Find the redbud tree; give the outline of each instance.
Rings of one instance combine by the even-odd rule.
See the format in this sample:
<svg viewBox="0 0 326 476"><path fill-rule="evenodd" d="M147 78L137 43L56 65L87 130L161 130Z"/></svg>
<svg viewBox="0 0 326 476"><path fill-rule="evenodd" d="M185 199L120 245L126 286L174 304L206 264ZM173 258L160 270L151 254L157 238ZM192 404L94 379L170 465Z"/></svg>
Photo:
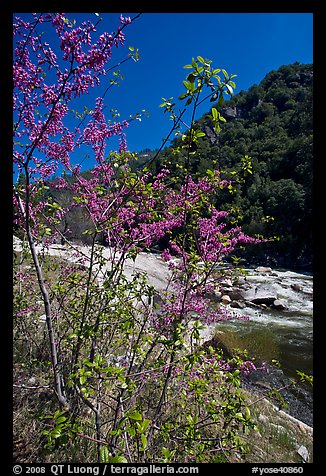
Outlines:
<svg viewBox="0 0 326 476"><path fill-rule="evenodd" d="M226 360L219 349L202 347L201 331L204 327L234 317L227 308L207 298L219 289L219 282L225 275L218 271L220 265L237 247L257 241L244 234L240 227L226 224L227 213L214 206L222 189L232 185L221 178L219 170L209 170L203 178L192 177L188 171L199 140L204 134L195 123L198 106L206 100L216 103L211 109L211 120L217 132L225 121L219 110L226 94L233 93L234 79L223 69L213 68L211 60L198 56L185 66L188 73L183 83L184 91L177 100L163 99L162 108L171 120L171 128L160 150L140 171L133 172L130 165L135 156L128 150L126 138L127 120L109 121L105 109L105 96L115 84L116 65L111 66L112 50L124 47L126 29L141 15L130 18L121 16L116 32L97 35L97 28L101 18L94 24L88 20L78 25L63 14L32 14L30 20L14 18L14 166L21 178L14 186L15 229L27 244L21 252L32 259L32 271L21 267L15 276L15 339L26 359L52 364L47 376L52 395L51 411L40 420L48 460L54 461L59 447L69 449L88 444L88 461L125 462L219 462L232 460L232 455L245 452L239 434L252 426L249 409L239 388L241 372L248 373L255 364L238 356ZM146 273L136 271L127 278L124 266L163 238L167 244L160 256L168 270L165 289L157 290L149 282ZM82 210L92 225L87 232L92 242L86 251L70 241L62 227L66 214L75 209ZM151 166L159 157L160 151L173 134L181 135L181 146L173 150L182 165L176 178L163 162L155 174ZM71 257L56 261L50 278L46 270L47 248L60 237ZM74 106L104 79L109 86L91 108L77 114ZM89 179L84 177L72 158L86 146L94 160ZM48 192L50 180L54 190L68 192L63 204ZM43 310L47 331L40 337L36 318ZM139 60L138 50L130 47L124 61ZM119 148L109 153L107 147L113 138L119 138ZM51 44L42 30L52 29ZM97 244L100 236L105 237L106 248ZM190 124L185 127L185 115L190 113ZM81 451L78 461L86 461Z"/></svg>

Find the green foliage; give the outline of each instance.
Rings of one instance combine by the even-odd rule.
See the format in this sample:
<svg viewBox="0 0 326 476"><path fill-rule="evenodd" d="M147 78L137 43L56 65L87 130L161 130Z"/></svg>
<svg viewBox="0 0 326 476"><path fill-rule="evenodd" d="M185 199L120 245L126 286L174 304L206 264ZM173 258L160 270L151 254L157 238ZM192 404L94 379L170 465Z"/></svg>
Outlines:
<svg viewBox="0 0 326 476"><path fill-rule="evenodd" d="M50 426L50 429L44 429L42 433L47 439L47 442L44 446L44 448L49 449L54 449L55 446L67 444L69 440L79 432L81 431L81 425L73 420L67 415L65 411L58 410L52 415L48 415L42 418L43 420L49 422L45 425Z"/></svg>
<svg viewBox="0 0 326 476"><path fill-rule="evenodd" d="M57 350L60 360L60 376L64 381L69 403L68 408L55 410L42 419L43 427L42 435L46 438L45 449L53 452L82 437L96 444L98 461L116 463L120 462L171 461L227 461L235 450L244 455L246 448L239 434L254 426L243 395L240 391L241 356L233 357L224 370L221 361L221 354L211 349L206 353L199 347L201 324L181 310L175 318L173 308L190 291L186 283L178 285L184 296L166 294L162 299L165 306L171 306L171 324L160 324L160 306L153 305L154 288L148 284L145 273L135 272L127 279L122 272L124 259L135 259L139 251L136 246L130 248L103 274L106 264L102 247L97 246L95 238L100 232L96 225L84 220L82 235L91 239L90 256L87 261L87 269L80 272L66 263L58 266L58 273L47 284L56 318ZM187 91L178 100L185 101L185 108L190 107L194 118L203 89L211 91L207 98L233 93L234 83L226 71L212 68L210 61L198 56L188 69L192 69L183 83ZM130 170L123 155L111 154L111 164L116 174L112 182L118 192L123 186L133 190L143 200L151 199L154 193L164 193L162 189L155 192L153 183L140 180L140 174ZM181 143L174 153L184 158L178 165L179 175L174 178L174 185L180 188L189 172L190 158L194 156L206 134L192 122L191 128L181 136ZM75 210L87 210L88 201L76 192L60 196L60 191L49 189L46 209L50 215L60 212L69 199L73 200ZM198 266L199 257L194 237L184 229L176 237L176 244L182 248L187 246L190 259L187 272L192 275L200 272ZM184 202L189 214L197 220L210 206L210 197L202 192L193 204L190 197ZM162 106L173 121L173 131L179 128L180 116L175 111L175 104L171 98L163 100ZM32 288L26 284L29 292L20 292L21 302L16 303L20 310L32 297L36 284ZM217 131L224 120L219 111L212 107L212 123ZM94 190L100 198L107 193L105 186L99 185ZM131 211L138 209L140 203L129 200L127 205ZM151 221L159 220L159 211L152 209ZM183 205L176 203L174 213L184 213ZM202 271L206 280L212 271L212 266ZM208 175L212 182L218 180L212 169ZM244 167L250 169L249 157ZM114 216L109 225L115 226ZM25 332L19 329L16 334Z"/></svg>
<svg viewBox="0 0 326 476"><path fill-rule="evenodd" d="M239 210L244 228L250 234L260 234L271 239L270 243L265 244L263 253L259 246L244 255L247 259L263 264L268 255L272 265L286 267L311 267L312 259L312 177L313 170L312 159L313 130L312 121L312 87L313 73L312 66L294 63L267 74L259 85L253 85L247 92L241 91L225 103L217 97L210 113L205 114L195 122L195 129L206 133L196 142L196 154L190 159L190 171L198 176L205 176L207 169L219 168L224 177L233 181L229 188L230 194L224 193L219 198L218 208L230 211L235 207ZM177 171L182 159L179 155L175 158L171 152L180 145L180 138L175 138L171 147L166 149L162 155L170 161L172 170ZM200 63L198 59L186 68L196 68ZM228 121L219 129L222 116ZM230 85L226 75L222 72L225 82ZM193 93L188 89L185 98ZM266 222L265 216L273 218Z"/></svg>
<svg viewBox="0 0 326 476"><path fill-rule="evenodd" d="M232 209L237 209L245 231L251 234L259 234L271 239L270 243L264 244L264 252L259 246L246 252L246 259L262 262L269 256L272 264L285 267L310 266L312 259L312 146L313 141L312 126L312 66L297 64L282 67L277 71L269 72L259 85L253 85L247 92L241 91L226 102L224 98L226 92L230 95L234 88L233 77L225 71L213 68L210 61L198 56L184 67L189 71L183 85L186 90L179 98L189 106L193 104L197 95L207 87L214 102L211 111L197 120L192 128L182 132L179 127L175 127L175 140L153 161L158 151L145 150L137 154L132 161L132 171L140 170L146 163L151 163L151 170L159 172L163 165L167 165L176 177L181 177L189 153L189 167L192 174L203 177L208 170L219 168L225 178L232 180L228 193L222 192L219 198L219 208L229 211L233 220ZM69 239L78 239L90 244L91 236L84 230L95 230L84 209L77 206L66 215L66 228L70 230ZM55 190L51 187L43 193L51 196L50 207L63 207L68 191ZM176 101L172 98L163 98L161 106L176 126L177 120ZM44 233L50 233L50 228L45 226ZM265 221L268 215L272 220Z"/></svg>
<svg viewBox="0 0 326 476"><path fill-rule="evenodd" d="M296 371L299 377L301 382L306 383L312 386L313 384L313 376L305 374L304 372L298 370Z"/></svg>
<svg viewBox="0 0 326 476"><path fill-rule="evenodd" d="M100 450L100 463L128 463L127 459L125 457L116 455L114 456L111 454L106 446L102 446Z"/></svg>
<svg viewBox="0 0 326 476"><path fill-rule="evenodd" d="M237 75L229 75L223 68L222 70L218 68L212 69L211 65L212 61L197 55L197 61L193 57L191 64L184 65L184 68L193 70L188 75L186 80L182 82L187 91L179 96L179 100L187 99L186 106L191 104L194 99L203 91L203 87L205 86L209 87L211 91L210 96L210 101L216 101L218 98L218 106L221 106L224 102L224 98L223 94L233 95L233 90L236 86L232 79ZM219 131L221 130L216 117L215 121ZM224 77L224 82L218 73L222 72Z"/></svg>
<svg viewBox="0 0 326 476"><path fill-rule="evenodd" d="M39 229L41 238L52 235L55 226L62 226L62 235L74 222L73 238L81 236L91 244L89 257L83 254L80 267L58 261L49 280L45 269L37 268L50 297L45 301L43 288L43 305L48 306L46 323L53 322L48 334L59 358L53 368L65 395L63 408L53 408L41 419L44 447L56 457L60 448L76 445L81 437L91 442L97 451L97 461L104 463L161 462L230 462L235 454L242 458L248 450L243 436L256 429L246 397L241 388L241 375L247 368L247 351L232 347L231 356L224 355L219 348L200 346L202 325L196 317L203 311L194 304L187 311L187 298L207 283L213 272L212 263L208 259L201 268L194 223L211 211L212 202L223 199L217 209L229 208L232 225L241 214L245 220L261 220L263 226L273 224L272 218L285 209L290 214L302 214L306 205L305 185L298 186L292 176L279 177L277 163L287 162L282 147L289 146L291 140L284 132L283 119L275 119L273 112L277 109L288 118L295 98L283 91L281 82L266 94L274 104L259 111L259 102L265 98L264 87L254 87L239 99L244 115L233 129L227 123L225 136L220 126L238 105L236 96L227 106L223 95L233 96L236 84L226 70L213 68L210 60L197 56L185 68L189 71L183 83L185 90L178 98L185 107L178 110L173 98L164 98L161 106L172 122L171 134L176 133L173 150L169 149L160 156L154 153L141 172L128 166L129 153L111 153L107 160L111 168L110 185L98 185L92 190L99 201L110 192L112 199L101 218L102 223L95 222L89 210L91 200L79 193L75 177L66 177L69 186L64 192L41 184L35 200L47 198ZM159 198L164 203L165 184L144 179L150 167L158 173L168 159L171 176L168 183L177 190L185 188L184 202L171 204L171 215L185 218L177 221L174 246L182 250L185 273L175 268L166 292L162 292L159 303L155 303L155 290L147 281L147 274L137 271L136 258L141 248L126 226L118 230L124 246L112 244L109 267L102 248L97 245L103 230L116 228L121 206L116 198L124 200L124 213L138 213L140 224L141 204ZM34 344L28 349L33 370L45 338L33 332L29 319L39 308L28 308L35 302L37 283L21 272L24 263L20 260L20 277L15 284L18 289L15 305L15 335L17 341L27 342L32 334ZM207 176L206 186L219 184L216 192L200 192L194 201L191 192L191 179ZM195 122L197 108L206 99L215 103L203 121ZM159 222L161 213L152 206L145 210L145 225ZM250 146L255 135L264 139L261 150L265 155L261 161L254 146ZM66 203L73 202L72 216L66 215L64 224L58 218ZM225 192L215 171L218 165L230 182ZM134 272L127 279L122 268L128 258L134 261ZM182 134L183 114L188 109L192 117L190 126ZM276 147L275 136L267 127L273 128L283 137L282 145ZM138 51L129 46L129 57L138 62ZM122 79L121 71L114 71L111 85ZM301 143L294 143L290 155L301 149ZM255 199L255 209L246 208L250 198ZM304 175L300 160L295 173ZM220 245L229 241L221 232ZM255 125L252 129L245 121L246 116ZM111 219L102 217L112 209ZM213 155L210 147L219 144ZM21 177L20 187L24 187L24 177ZM111 110L113 118L119 113ZM50 228L47 219L53 218ZM131 189L135 195L127 197Z"/></svg>

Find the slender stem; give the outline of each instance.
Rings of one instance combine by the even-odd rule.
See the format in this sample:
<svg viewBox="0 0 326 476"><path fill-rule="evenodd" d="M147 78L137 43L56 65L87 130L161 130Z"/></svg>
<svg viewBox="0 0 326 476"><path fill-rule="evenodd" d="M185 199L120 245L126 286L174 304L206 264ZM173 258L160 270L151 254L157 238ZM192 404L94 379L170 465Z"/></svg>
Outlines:
<svg viewBox="0 0 326 476"><path fill-rule="evenodd" d="M90 299L91 294L91 289L93 270L94 262L95 246L95 242L97 234L98 233L94 232L91 248L90 263L89 262L88 276L86 286L86 294L84 303L83 310L81 317L80 326L76 348L75 356L74 361L74 367L76 368L78 361L81 349L83 329L86 321L88 307Z"/></svg>
<svg viewBox="0 0 326 476"><path fill-rule="evenodd" d="M164 401L168 384L171 377L172 372L173 364L176 354L175 348L171 354L171 355L167 374L165 380L163 388L161 394L159 402L156 409L155 415L152 422L151 428L149 432L147 440L149 446L149 443L152 438L156 425L156 421L157 421L161 411Z"/></svg>
<svg viewBox="0 0 326 476"><path fill-rule="evenodd" d="M98 441L101 437L101 379L98 379L97 398L97 404L95 416L96 432ZM100 462L100 452L102 444L98 442L97 447L97 452L98 462Z"/></svg>
<svg viewBox="0 0 326 476"><path fill-rule="evenodd" d="M67 407L68 405L67 401L64 395L62 374L57 352L57 345L54 332L52 316L51 304L48 291L46 287L41 266L38 257L33 237L31 231L27 211L29 207L28 200L26 203L26 210L18 193L16 193L16 196L21 213L25 218L26 228L26 232L30 249L36 272L39 286L43 300L50 346L51 359L54 377L55 391L59 402L62 407Z"/></svg>
<svg viewBox="0 0 326 476"><path fill-rule="evenodd" d="M91 441L95 442L99 445L107 445L107 442L103 440L91 437L82 433L76 433L76 436L78 436Z"/></svg>

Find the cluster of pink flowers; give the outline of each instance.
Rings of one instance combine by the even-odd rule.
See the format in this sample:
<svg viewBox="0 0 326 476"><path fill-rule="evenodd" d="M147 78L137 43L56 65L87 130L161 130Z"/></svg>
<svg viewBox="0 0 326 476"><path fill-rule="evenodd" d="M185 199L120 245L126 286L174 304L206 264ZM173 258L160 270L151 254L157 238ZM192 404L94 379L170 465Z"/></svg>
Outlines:
<svg viewBox="0 0 326 476"><path fill-rule="evenodd" d="M250 375L251 372L257 370L257 369L253 361L246 361L244 362L243 362L240 368L240 369L244 374L246 376Z"/></svg>
<svg viewBox="0 0 326 476"><path fill-rule="evenodd" d="M123 17L121 14L120 17L120 22L123 24L130 24L131 22L131 18L129 17Z"/></svg>
<svg viewBox="0 0 326 476"><path fill-rule="evenodd" d="M100 84L100 77L106 74L106 64L110 59L113 46L123 45L124 35L119 26L117 33L110 34L106 32L100 35L96 41L92 41L92 36L96 31L95 25L88 21L75 28L71 22L62 14L34 14L30 23L16 17L14 26L15 44L15 58L13 66L14 98L14 136L25 143L25 151L14 155L14 160L19 170L26 162L31 167L39 157L60 162L69 170L70 166L70 154L84 142L92 146L98 160L103 158L105 151L105 141L113 135L118 135L121 139L121 150L127 150L123 129L129 125L126 121L108 126L102 111L103 106L101 98L98 100L92 119L82 133L77 127L74 131L64 125L64 121L69 113L69 102L82 94L88 94L89 88ZM57 52L47 44L37 30L38 24L47 23L55 28L60 48ZM46 177L56 172L57 166L51 165L33 172L39 176L44 173ZM121 16L120 20L125 26L132 21ZM46 80L48 74L51 84ZM45 65L50 72L46 72Z"/></svg>
<svg viewBox="0 0 326 476"><path fill-rule="evenodd" d="M31 305L27 307L20 310L16 312L16 316L18 317L22 317L27 316L31 314L40 310L41 308L41 306L39 305Z"/></svg>
<svg viewBox="0 0 326 476"><path fill-rule="evenodd" d="M65 120L69 117L70 111L69 103L73 99L89 92L89 88L99 84L101 76L106 75L106 64L111 58L112 47L123 45L124 37L122 29L131 22L130 18L119 18L124 27L118 27L117 32L110 34L106 32L102 34L95 41L91 38L96 32L96 26L88 21L75 28L63 13L32 14L32 20L28 22L19 18L15 19L14 28L15 44L14 48L15 57L13 65L14 100L14 141L19 140L19 144L14 153L14 163L19 173L28 171L30 184L53 177L61 166L78 178L78 169L71 165L71 154L83 144L90 145L93 149L97 163L103 165L107 140L114 135L120 137L120 152L127 150L126 140L124 130L128 125L127 120L108 126L103 110L103 98L98 98L93 114L81 131L79 125L74 129L65 125ZM28 207L34 235L38 233L37 217L44 207L40 203L36 206L31 205L38 188L32 185L28 188L29 202ZM55 28L59 48L55 49L55 41L50 46L38 32L38 26L47 22L46 28ZM95 204L97 197L86 188L85 193L91 193L89 199L85 197L96 220L96 212L100 215L108 204L107 200L101 204ZM17 207L16 222L24 226L24 220L15 198L14 202ZM69 184L62 178L56 181L57 189L62 189ZM21 197L27 191L20 187Z"/></svg>
<svg viewBox="0 0 326 476"><path fill-rule="evenodd" d="M23 272L17 272L15 275L15 276L19 281L24 282L29 282L31 278L31 275L29 273Z"/></svg>
<svg viewBox="0 0 326 476"><path fill-rule="evenodd" d="M97 98L94 110L74 128L67 127L66 120L69 116L70 102L100 83L101 77L107 73L106 65L111 58L112 48L124 44L124 27L131 23L131 18L120 16L121 25L114 34L102 33L95 42L91 37L97 30L92 23L86 22L76 27L62 14L33 15L33 21L27 22L17 19L13 29L17 39L15 47L15 60L13 69L14 93L15 141L19 138L21 150L14 152L14 160L19 171L28 172L28 184L17 187L20 197L25 198L25 214L21 213L17 195L13 198L17 211L15 221L24 228L27 211L33 236L44 236L44 216L55 229L55 221L64 219L64 214L74 207L82 207L87 211L97 231L104 232L108 244L126 254L132 249L149 248L163 238L169 243L161 255L171 269L171 280L166 298L160 308L151 310L152 324L160 334L170 339L179 323L189 324L191 320L197 319L207 325L236 317L224 306L212 306L205 294L212 292L212 284L208 279L214 267L218 264L239 245L259 241L248 236L238 227L229 227L224 220L229 214L225 211L216 209L212 204L217 194L230 183L221 179L218 171L211 172L209 176L197 179L187 175L179 187L169 187L170 171L164 167L155 175L147 171L141 176L131 173L125 131L129 124L125 121L109 124L105 115L103 97ZM49 200L38 200L39 185L56 173L60 167L72 174L74 181L59 177L53 185L58 191L69 187L73 195L72 203L64 208L53 209ZM70 164L72 153L82 146L88 146L93 151L96 164L88 180L80 174L80 167ZM36 31L38 23L47 23L56 30L59 50L54 52ZM119 152L106 159L106 147L112 135L119 138ZM205 372L218 366L222 370L228 370L227 364L208 359L204 361ZM241 369L246 374L255 366L245 361ZM203 369L195 368L191 371L191 378L200 377ZM26 315L31 309L20 310L20 315ZM48 245L54 235L43 240ZM178 377L178 368L174 368L173 375ZM26 279L22 274L19 278L23 283Z"/></svg>
<svg viewBox="0 0 326 476"><path fill-rule="evenodd" d="M98 163L102 163L105 157L105 149L107 140L113 136L120 136L120 151L126 150L126 141L124 133L124 129L128 127L129 125L127 121L123 121L120 123L116 123L112 125L108 124L105 116L103 112L104 103L103 102L103 98L97 98L94 112L91 114L92 118L88 123L83 132L81 142L91 146L95 153L95 159Z"/></svg>

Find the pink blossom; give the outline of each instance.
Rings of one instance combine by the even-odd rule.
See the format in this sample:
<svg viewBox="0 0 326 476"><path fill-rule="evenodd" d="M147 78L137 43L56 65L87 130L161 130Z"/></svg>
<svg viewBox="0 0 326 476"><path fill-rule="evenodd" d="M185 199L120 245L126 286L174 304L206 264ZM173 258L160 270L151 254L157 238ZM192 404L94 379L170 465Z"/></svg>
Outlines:
<svg viewBox="0 0 326 476"><path fill-rule="evenodd" d="M251 361L246 361L244 362L243 362L240 368L240 369L246 376L250 375L251 372L257 370L257 369L253 362Z"/></svg>
<svg viewBox="0 0 326 476"><path fill-rule="evenodd" d="M127 121L107 122L104 96L97 98L93 110L81 118L76 114L71 118L72 101L100 84L107 71L113 47L123 46L125 26L131 23L130 17L120 16L121 26L112 34L105 32L94 39L96 27L88 21L76 26L69 22L63 14L50 14L35 15L30 23L17 19L15 26L15 60L13 69L14 87L15 140L19 137L22 148L14 152L15 163L19 170L28 173L28 185L16 188L24 202L32 236L42 239L47 247L55 237L55 233L44 239L44 225L55 229L56 220L62 220L68 211L78 207L87 213L98 233L103 233L114 254L121 253L122 259L131 251L149 248L163 240L168 244L160 256L169 265L170 277L162 303L144 311L158 334L174 343L177 326L182 323L186 329L195 318L206 326L229 319L241 318L224 306L211 302L206 296L215 288L210 280L212 272L221 261L239 245L256 242L238 227L227 224L228 212L215 208L217 194L231 182L221 180L219 171L212 171L208 177L197 178L187 175L175 187L171 187L171 171L163 166L157 174L147 171L137 174L132 174L126 138ZM49 212L51 201L39 198L40 185L60 169L70 174L71 178L58 177L52 186L58 190L69 188L73 201L66 207ZM216 368L226 372L230 370L230 365L213 357L203 357L200 365L194 365L189 372L190 382L208 376L213 379ZM73 152L87 145L96 165L87 178L82 176L80 166L72 164ZM37 31L37 21L51 23L60 46L58 51L51 49ZM15 222L25 229L26 221L15 196ZM108 155L107 149L111 137L119 139L119 151ZM162 370L150 372L144 379L165 376L169 366ZM181 364L172 370L172 376L183 378ZM246 373L255 367L246 361L240 369ZM25 274L17 276L26 287L29 281ZM75 128L67 126L70 119L79 119ZM76 256L81 266L87 263L87 257ZM19 311L23 316L32 311L30 307ZM62 273L69 273L69 269L63 268Z"/></svg>
<svg viewBox="0 0 326 476"><path fill-rule="evenodd" d="M123 17L121 14L120 17L120 22L123 24L130 24L131 22L131 18L129 17Z"/></svg>

